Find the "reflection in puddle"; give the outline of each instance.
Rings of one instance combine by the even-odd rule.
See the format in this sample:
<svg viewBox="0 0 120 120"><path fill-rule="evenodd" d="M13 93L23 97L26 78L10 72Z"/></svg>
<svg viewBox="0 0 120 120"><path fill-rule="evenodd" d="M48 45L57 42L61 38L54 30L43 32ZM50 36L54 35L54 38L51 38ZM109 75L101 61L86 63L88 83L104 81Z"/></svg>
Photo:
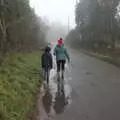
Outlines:
<svg viewBox="0 0 120 120"><path fill-rule="evenodd" d="M55 101L54 105L54 109L57 115L58 114L65 112L64 111L65 104L66 106L67 104L66 105L67 102L64 91L64 86L62 83L61 85L59 81L58 83L58 89L56 93Z"/></svg>
<svg viewBox="0 0 120 120"><path fill-rule="evenodd" d="M47 114L49 114L51 110L52 100L52 96L49 90L50 89L46 90L46 92L44 96L43 97L43 102L44 108Z"/></svg>
<svg viewBox="0 0 120 120"><path fill-rule="evenodd" d="M47 112L48 117L54 116L56 114L60 114L64 113L65 110L68 105L70 105L72 100L71 99L71 94L72 90L68 83L69 81L68 77L66 76L65 75L65 79L62 83L62 81L58 82L56 75L56 70L52 69L54 70L51 71L50 82L49 86L45 87L43 98L43 103L46 114Z"/></svg>

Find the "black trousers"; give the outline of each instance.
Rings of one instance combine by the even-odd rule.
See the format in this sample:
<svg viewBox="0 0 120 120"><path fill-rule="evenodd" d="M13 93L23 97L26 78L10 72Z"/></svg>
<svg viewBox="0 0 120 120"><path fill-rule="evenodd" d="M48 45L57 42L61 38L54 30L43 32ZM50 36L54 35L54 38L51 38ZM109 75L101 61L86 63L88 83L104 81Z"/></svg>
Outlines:
<svg viewBox="0 0 120 120"><path fill-rule="evenodd" d="M61 72L60 71L61 68L63 72L65 69L65 65L66 61L64 60L57 60L57 72Z"/></svg>

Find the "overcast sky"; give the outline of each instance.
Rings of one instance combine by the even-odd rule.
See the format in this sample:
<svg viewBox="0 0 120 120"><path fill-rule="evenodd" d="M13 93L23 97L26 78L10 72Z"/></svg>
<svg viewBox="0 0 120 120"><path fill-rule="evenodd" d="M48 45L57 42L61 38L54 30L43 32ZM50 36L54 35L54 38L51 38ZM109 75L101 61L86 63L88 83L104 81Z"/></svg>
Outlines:
<svg viewBox="0 0 120 120"><path fill-rule="evenodd" d="M70 26L73 27L75 26L75 19L74 15L76 0L30 0L30 2L31 6L35 8L36 13L40 16L48 18L49 21L52 22L59 22L64 25L68 25L68 15L70 19Z"/></svg>

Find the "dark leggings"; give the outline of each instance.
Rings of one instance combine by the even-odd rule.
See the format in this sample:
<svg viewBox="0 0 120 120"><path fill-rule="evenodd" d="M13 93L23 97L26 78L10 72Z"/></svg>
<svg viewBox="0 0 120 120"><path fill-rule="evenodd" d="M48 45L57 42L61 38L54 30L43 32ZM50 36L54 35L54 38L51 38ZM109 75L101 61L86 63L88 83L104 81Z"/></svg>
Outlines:
<svg viewBox="0 0 120 120"><path fill-rule="evenodd" d="M63 72L65 69L65 65L66 61L64 60L58 60L57 63L57 73L58 71L59 73L61 68Z"/></svg>
<svg viewBox="0 0 120 120"><path fill-rule="evenodd" d="M50 70L48 67L46 70L45 68L43 72L44 78L44 80L46 80L48 85L49 82Z"/></svg>

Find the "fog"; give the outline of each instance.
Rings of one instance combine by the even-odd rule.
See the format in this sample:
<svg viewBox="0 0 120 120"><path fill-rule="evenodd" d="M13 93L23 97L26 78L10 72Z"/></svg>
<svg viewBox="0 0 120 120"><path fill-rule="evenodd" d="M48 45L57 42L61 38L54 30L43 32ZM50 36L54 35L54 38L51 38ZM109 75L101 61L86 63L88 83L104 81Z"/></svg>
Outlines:
<svg viewBox="0 0 120 120"><path fill-rule="evenodd" d="M37 15L43 18L43 17L47 17L51 23L55 22L59 22L64 25L67 25L68 23L68 15L70 19L70 26L73 28L75 25L75 16L74 14L75 10L76 0L30 0L30 4L34 9Z"/></svg>
<svg viewBox="0 0 120 120"><path fill-rule="evenodd" d="M62 24L58 22L55 22L50 25L46 35L46 40L49 42L56 42L56 40L58 40L61 36L64 40L66 38L68 31L68 27L64 25L62 25Z"/></svg>
<svg viewBox="0 0 120 120"><path fill-rule="evenodd" d="M32 8L33 7L37 15L41 17L41 18L45 23L48 27L49 29L47 30L46 39L49 42L54 42L61 37L62 37L64 40L68 32L68 17L69 19L69 26L70 28L74 28L75 26L75 14L74 16L75 8L76 0L50 0L52 1L46 0L30 0L30 4ZM67 10L66 8L67 6Z"/></svg>

